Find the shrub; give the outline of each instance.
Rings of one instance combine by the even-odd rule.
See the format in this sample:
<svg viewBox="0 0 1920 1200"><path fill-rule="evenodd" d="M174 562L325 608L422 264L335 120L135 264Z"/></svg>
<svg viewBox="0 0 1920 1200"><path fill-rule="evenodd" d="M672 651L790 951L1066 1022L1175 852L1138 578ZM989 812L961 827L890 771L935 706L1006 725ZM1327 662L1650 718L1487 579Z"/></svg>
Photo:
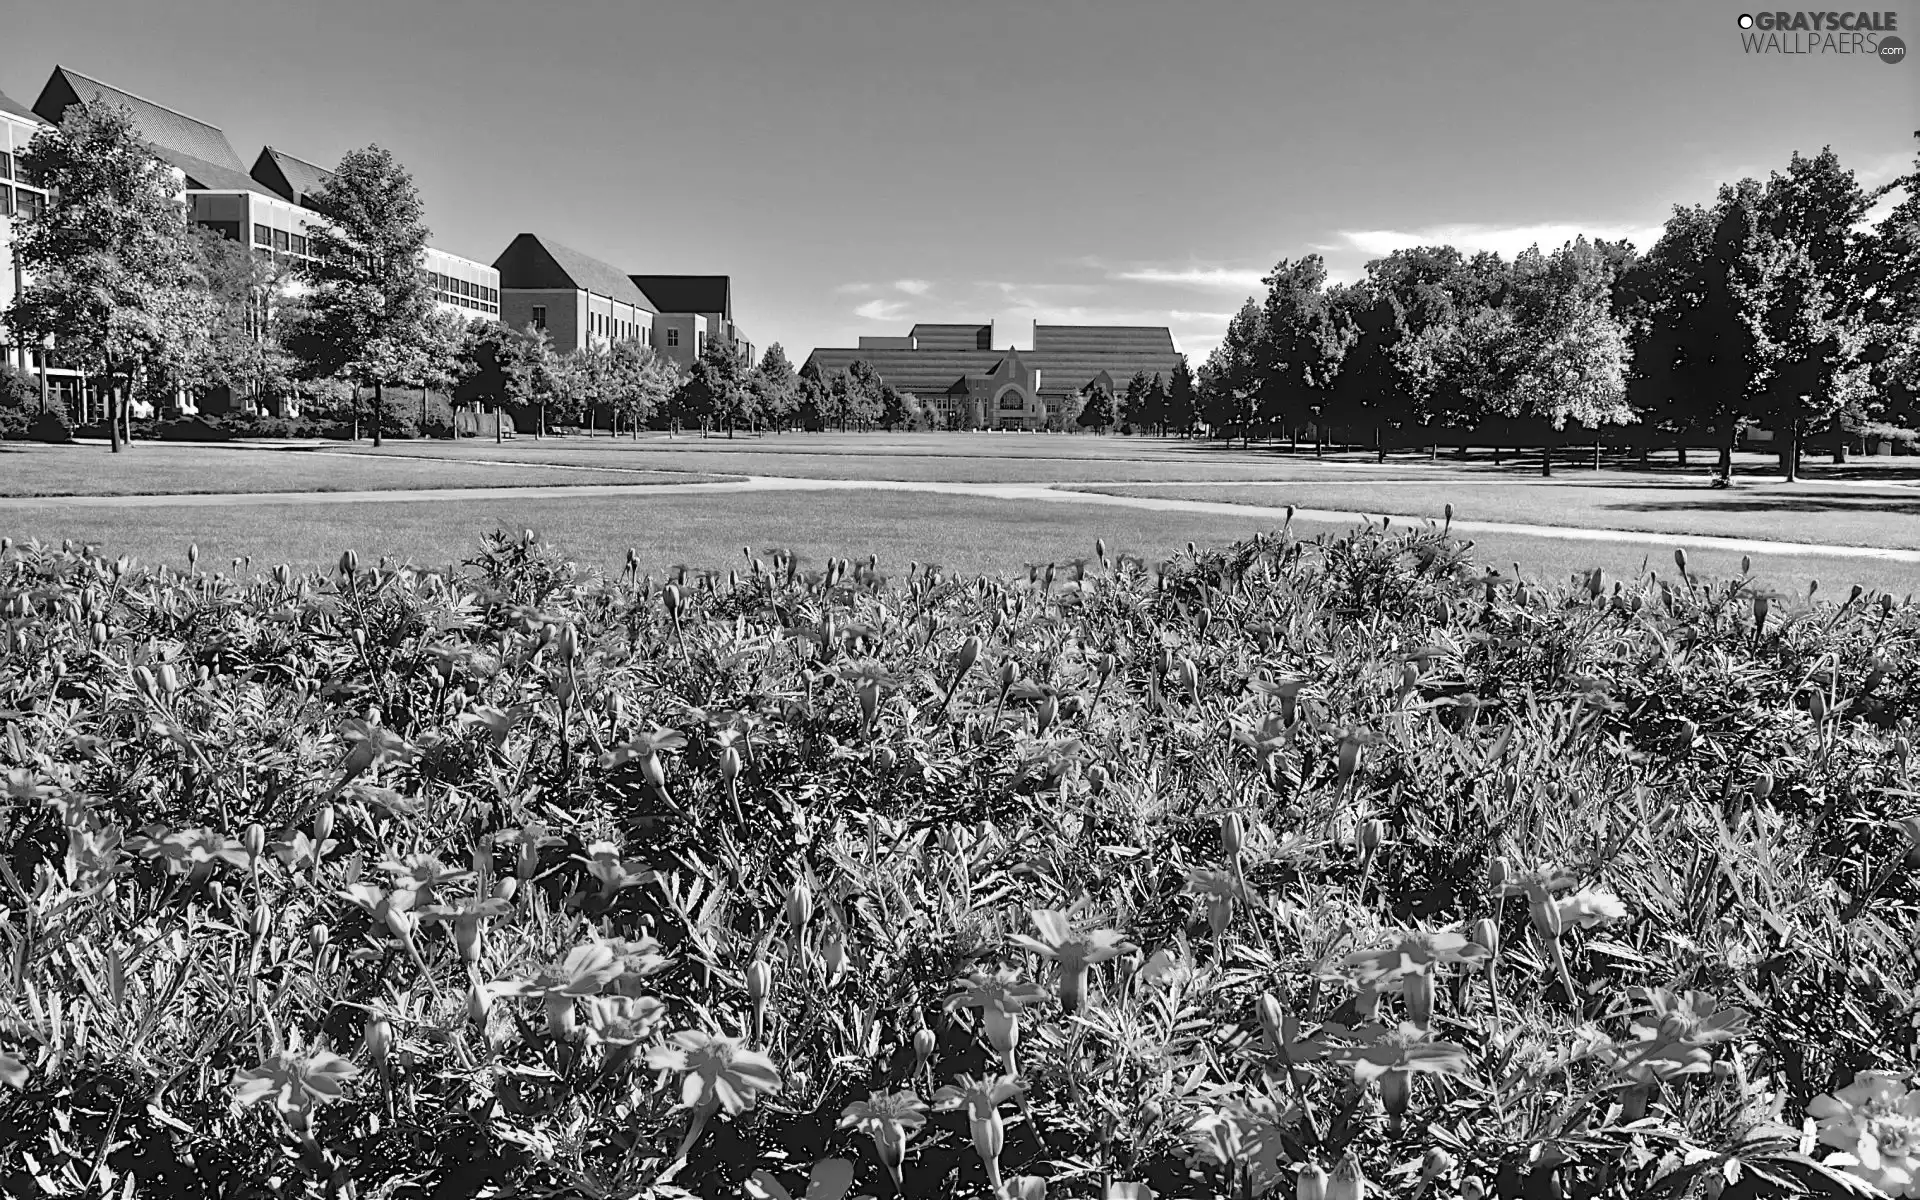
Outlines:
<svg viewBox="0 0 1920 1200"><path fill-rule="evenodd" d="M344 559L332 576L141 566L83 547L15 546L1 553L0 917L12 975L0 995L0 1189L20 1195L126 1187L170 1195L743 1195L1054 1195L1345 1195L1502 1196L1859 1195L1866 1179L1893 1190L1912 1151L1920 881L1908 734L1920 693L1920 610L1868 593L1785 597L1749 577L1581 578L1557 589L1477 572L1444 530L1378 526L1313 542L1280 532L1154 566L1125 553L1031 569L1026 580L963 580L917 565L900 581L844 559L814 571L775 551L722 572L593 576L523 535L494 535L457 571Z"/></svg>

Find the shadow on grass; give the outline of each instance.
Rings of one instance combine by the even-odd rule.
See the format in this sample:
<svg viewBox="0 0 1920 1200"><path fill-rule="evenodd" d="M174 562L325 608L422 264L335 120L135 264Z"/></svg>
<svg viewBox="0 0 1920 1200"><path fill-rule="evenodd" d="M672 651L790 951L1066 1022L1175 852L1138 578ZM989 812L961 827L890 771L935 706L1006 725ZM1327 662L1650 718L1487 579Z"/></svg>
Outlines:
<svg viewBox="0 0 1920 1200"><path fill-rule="evenodd" d="M1640 512L1709 511L1732 513L1765 513L1788 514L1845 513L1908 515L1920 515L1920 500L1908 501L1879 497L1833 496L1806 494L1735 497L1722 496L1669 503L1650 502L1612 504L1604 506L1610 510Z"/></svg>

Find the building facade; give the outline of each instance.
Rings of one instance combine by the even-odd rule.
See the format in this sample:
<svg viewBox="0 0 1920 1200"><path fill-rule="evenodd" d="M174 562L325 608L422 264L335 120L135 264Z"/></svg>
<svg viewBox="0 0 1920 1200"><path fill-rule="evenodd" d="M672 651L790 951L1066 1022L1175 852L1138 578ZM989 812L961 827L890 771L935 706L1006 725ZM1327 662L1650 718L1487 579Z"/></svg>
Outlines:
<svg viewBox="0 0 1920 1200"><path fill-rule="evenodd" d="M733 346L750 362L754 361L754 348L734 323L731 302L730 277L722 275L632 275L631 280L650 301L656 312L653 344L662 353L684 367L690 367L716 337Z"/></svg>
<svg viewBox="0 0 1920 1200"><path fill-rule="evenodd" d="M863 337L856 348L816 348L803 368L824 379L846 370L854 361L866 361L883 381L901 392L910 392L941 417L948 428L1038 430L1062 427L1072 399L1100 387L1122 396L1136 372L1169 381L1180 356L1167 327L1033 325L1031 350L1013 348L991 323L979 324L919 324L905 337Z"/></svg>
<svg viewBox="0 0 1920 1200"><path fill-rule="evenodd" d="M562 353L617 341L633 341L653 346L654 319L659 314L628 276L603 261L534 233L519 234L493 263L500 281L500 320L515 330L530 326L547 331L557 352Z"/></svg>
<svg viewBox="0 0 1920 1200"><path fill-rule="evenodd" d="M39 211L47 204L47 193L32 177L19 159L35 135L47 126L29 109L0 92L0 314L4 314L26 280L12 252L15 218ZM41 350L26 343L25 339L11 336L0 324L0 346L4 346L6 361L23 372L37 372L41 365Z"/></svg>

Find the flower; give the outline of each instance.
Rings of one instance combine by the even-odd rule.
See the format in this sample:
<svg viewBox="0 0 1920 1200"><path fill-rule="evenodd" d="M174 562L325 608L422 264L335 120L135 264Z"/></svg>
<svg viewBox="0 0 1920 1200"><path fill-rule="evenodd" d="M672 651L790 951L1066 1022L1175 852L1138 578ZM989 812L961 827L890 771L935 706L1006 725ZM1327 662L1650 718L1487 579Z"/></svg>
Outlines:
<svg viewBox="0 0 1920 1200"><path fill-rule="evenodd" d="M1818 1124L1818 1141L1841 1151L1825 1159L1828 1165L1838 1166L1895 1197L1920 1198L1920 1091L1891 1072L1869 1071L1859 1073L1851 1084L1837 1093L1815 1097L1806 1109Z"/></svg>
<svg viewBox="0 0 1920 1200"><path fill-rule="evenodd" d="M1004 1146L1005 1127L998 1110L999 1105L1019 1093L1020 1085L1010 1075L979 1079L963 1073L955 1084L944 1086L935 1093L932 1106L935 1111L967 1110L974 1148L986 1167L993 1190L996 1196L1003 1191L998 1158Z"/></svg>
<svg viewBox="0 0 1920 1200"><path fill-rule="evenodd" d="M1627 917L1627 911L1623 903L1610 893L1593 889L1583 889L1573 895L1532 904L1531 911L1535 926L1543 933L1556 938L1570 926L1588 928Z"/></svg>
<svg viewBox="0 0 1920 1200"><path fill-rule="evenodd" d="M1434 971L1442 964L1476 965L1490 957L1490 951L1456 931L1413 930L1401 933L1397 941L1388 947L1351 954L1343 960L1343 967L1356 984L1373 993L1401 993L1405 997L1408 1013L1415 1024L1424 1027L1431 1023Z"/></svg>
<svg viewBox="0 0 1920 1200"><path fill-rule="evenodd" d="M577 1030L575 998L595 996L620 973L620 968L610 947L602 943L589 943L573 948L561 962L545 967L534 979L511 984L506 990L508 994L539 996L545 1004L550 1032L557 1038L571 1038Z"/></svg>
<svg viewBox="0 0 1920 1200"><path fill-rule="evenodd" d="M1011 941L1043 957L1058 961L1061 973L1059 995L1063 1009L1071 1015L1084 1005L1089 967L1137 949L1114 930L1074 931L1066 914L1055 910L1035 910L1029 915L1039 936L1011 935Z"/></svg>
<svg viewBox="0 0 1920 1200"><path fill-rule="evenodd" d="M958 983L963 990L948 998L946 1005L950 1012L963 1007L981 1009L988 1040L1001 1055L1006 1074L1015 1074L1014 1052L1019 1040L1019 1013L1023 1009L1039 1002L1048 993L1036 984L1020 981L1011 970L1002 970L991 976L978 973Z"/></svg>
<svg viewBox="0 0 1920 1200"><path fill-rule="evenodd" d="M666 1007L658 998L623 996L591 997L587 1002L587 1027L588 1039L615 1049L624 1049L649 1038L666 1014Z"/></svg>
<svg viewBox="0 0 1920 1200"><path fill-rule="evenodd" d="M680 1103L697 1110L718 1108L733 1116L754 1107L760 1093L778 1093L784 1082L769 1056L745 1048L743 1040L692 1030L675 1033L667 1044L654 1047L647 1055L648 1065L657 1070L685 1072Z"/></svg>
<svg viewBox="0 0 1920 1200"><path fill-rule="evenodd" d="M418 911L423 923L443 922L452 926L453 934L463 960L469 963L478 963L481 949L481 934L486 920L501 916L511 911L511 905L503 899L466 897L452 903L427 906Z"/></svg>
<svg viewBox="0 0 1920 1200"><path fill-rule="evenodd" d="M841 1128L857 1128L872 1138L878 1155L893 1181L897 1193L904 1194L901 1166L912 1130L924 1124L927 1107L914 1093L907 1091L888 1093L874 1090L866 1101L857 1101L847 1106L839 1123Z"/></svg>
<svg viewBox="0 0 1920 1200"><path fill-rule="evenodd" d="M283 1115L304 1114L312 1107L342 1099L344 1083L358 1075L360 1069L323 1046L303 1051L296 1042L275 1053L256 1067L235 1073L235 1102L244 1109L269 1098Z"/></svg>
<svg viewBox="0 0 1920 1200"><path fill-rule="evenodd" d="M1409 1022L1393 1028L1372 1024L1353 1031L1363 1044L1334 1051L1331 1058L1351 1068L1356 1082L1362 1086L1379 1079L1383 1102L1389 1114L1396 1118L1407 1109L1411 1093L1411 1077L1415 1072L1458 1076L1468 1074L1470 1059L1465 1046L1429 1040L1424 1030Z"/></svg>

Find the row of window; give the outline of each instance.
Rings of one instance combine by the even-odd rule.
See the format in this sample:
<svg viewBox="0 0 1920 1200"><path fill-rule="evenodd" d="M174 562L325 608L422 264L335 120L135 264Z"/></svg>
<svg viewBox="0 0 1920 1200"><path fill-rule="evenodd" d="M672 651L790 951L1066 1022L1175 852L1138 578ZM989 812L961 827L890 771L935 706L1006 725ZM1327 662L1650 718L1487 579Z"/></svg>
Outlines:
<svg viewBox="0 0 1920 1200"><path fill-rule="evenodd" d="M17 214L29 216L37 215L46 208L46 198L43 193L26 188L12 188L0 183L0 217L11 217Z"/></svg>
<svg viewBox="0 0 1920 1200"><path fill-rule="evenodd" d="M257 222L254 226L254 241L256 246L269 248L278 253L289 253L306 258L309 254L308 239L304 236L273 228Z"/></svg>
<svg viewBox="0 0 1920 1200"><path fill-rule="evenodd" d="M0 181L13 181L31 187L38 187L42 186L24 162L16 155L0 150Z"/></svg>
<svg viewBox="0 0 1920 1200"><path fill-rule="evenodd" d="M428 279L435 291L448 294L450 297L471 299L490 304L497 305L499 299L497 290L435 272L427 272Z"/></svg>

